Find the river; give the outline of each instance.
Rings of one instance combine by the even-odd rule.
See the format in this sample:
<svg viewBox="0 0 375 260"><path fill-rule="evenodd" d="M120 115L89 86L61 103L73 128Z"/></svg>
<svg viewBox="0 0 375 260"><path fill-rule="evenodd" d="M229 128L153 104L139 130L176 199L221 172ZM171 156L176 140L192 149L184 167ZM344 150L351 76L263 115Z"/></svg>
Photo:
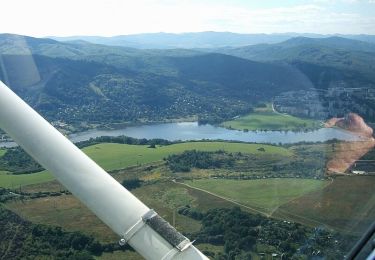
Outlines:
<svg viewBox="0 0 375 260"><path fill-rule="evenodd" d="M148 125L135 126L114 130L92 130L70 135L70 139L74 142L82 141L101 136L118 136L123 135L136 138L144 138L149 139L158 138L173 141L180 140L184 141L191 140L200 140L204 139L211 140L218 140L237 141L263 143L295 143L304 141L311 142L325 141L335 139L351 141L360 140L357 136L347 131L335 128L322 128L317 130L305 132L279 131L251 131L247 132L235 130L209 125L200 125L196 122L184 122L182 123L171 123Z"/></svg>
<svg viewBox="0 0 375 260"><path fill-rule="evenodd" d="M173 141L180 140L184 141L193 140L204 140L202 139L213 140L240 141L246 142L267 143L276 144L280 143L284 144L288 143L307 142L322 142L336 138L340 140L353 141L360 140L359 137L347 131L335 128L323 128L316 130L304 132L282 131L251 131L247 132L235 130L209 125L200 125L196 122L183 122L181 123L169 123L134 126L113 130L90 130L69 135L69 139L74 142L79 142L102 136L118 136L123 135L136 138L144 138L149 139L158 138ZM13 142L1 142L0 147L11 147L17 145Z"/></svg>

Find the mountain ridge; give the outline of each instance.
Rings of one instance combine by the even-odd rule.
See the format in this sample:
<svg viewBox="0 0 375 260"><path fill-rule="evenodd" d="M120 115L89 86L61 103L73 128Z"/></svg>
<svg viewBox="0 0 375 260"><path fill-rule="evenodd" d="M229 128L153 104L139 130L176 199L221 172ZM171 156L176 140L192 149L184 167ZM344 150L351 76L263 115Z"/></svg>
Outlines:
<svg viewBox="0 0 375 260"><path fill-rule="evenodd" d="M115 46L120 46L133 47L143 49L150 49L155 48L159 49L182 48L210 48L233 47L237 47L249 45L254 45L264 43L279 43L295 37L301 36L313 38L324 38L333 36L337 36L361 41L375 43L375 35L353 35L331 34L326 35L309 33L284 33L264 34L260 33L256 34L246 34L227 32L220 32L206 31L208 32L177 33L150 33L112 36L107 37L95 36L78 36L62 37L50 36L50 38L60 41L81 40L85 40L92 43L97 43Z"/></svg>
<svg viewBox="0 0 375 260"><path fill-rule="evenodd" d="M82 122L101 124L105 122L117 122L160 121L175 118L198 116L202 122L217 122L250 112L253 106L260 102L266 102L282 92L313 88L326 89L342 82L351 87L375 85L375 77L371 71L373 63L366 61L373 56L372 52L357 51L352 49L353 40L341 42L343 50L334 47L341 38L334 38L322 41L329 47L317 44L318 39L311 40L302 38L297 38L278 44L267 44L234 48L210 49L203 51L182 49L164 50L144 50L87 43L62 43L57 41L27 37L7 35L0 35L0 79L4 81L28 102L51 120L60 120L75 124ZM361 48L356 40L353 48ZM313 44L304 44L305 40ZM371 46L365 42L363 46Z"/></svg>

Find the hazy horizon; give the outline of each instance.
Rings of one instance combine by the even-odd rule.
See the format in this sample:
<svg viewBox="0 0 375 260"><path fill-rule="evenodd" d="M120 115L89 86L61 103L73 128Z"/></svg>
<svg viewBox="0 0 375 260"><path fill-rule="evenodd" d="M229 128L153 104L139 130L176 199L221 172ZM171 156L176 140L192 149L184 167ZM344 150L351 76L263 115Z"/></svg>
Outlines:
<svg viewBox="0 0 375 260"><path fill-rule="evenodd" d="M87 35L83 34L71 35L66 35L62 36L56 35L36 36L28 34L21 34L9 32L0 32L0 34L9 34L39 38L63 38L86 37L102 37L106 38L126 36L147 35L159 34L172 35L183 35L192 34L215 33L225 33L241 35L265 35L270 36L275 35L288 35L298 37L321 36L325 37L344 36L361 36L359 35L368 36L375 36L375 34L366 34L362 33L354 34L330 33L324 34L315 33L301 32L300 33L296 32L292 32L270 33L239 33L228 31L205 31L189 32L191 31L173 33L175 32L166 32L163 31L159 32L154 32L132 33L127 34L105 35Z"/></svg>
<svg viewBox="0 0 375 260"><path fill-rule="evenodd" d="M294 35L292 34L299 35L312 35L310 36L316 35L327 36L327 37L331 36L350 35L366 35L375 36L375 32L374 34L365 34L361 33L355 34L330 33L324 34L317 33L299 32L301 33L295 32L291 32L269 33L261 33L263 32L255 33L240 33L229 31L201 31L193 32L189 31L183 32L167 32L162 31L158 32L147 32L139 33L119 34L107 36L103 35L74 35L60 36L52 35L44 36L45 38L52 37L77 37L81 36L92 37L107 37L128 36L137 35L158 34L164 34L177 35L192 34L197 33L195 34L204 33L226 33L242 35Z"/></svg>
<svg viewBox="0 0 375 260"><path fill-rule="evenodd" d="M13 0L2 3L3 14L0 18L0 32L10 33L40 37L55 36L59 37L84 35L89 36L111 36L162 32L171 33L198 32L214 31L221 32L230 32L246 34L273 33L287 33L291 32L302 33L331 34L375 34L375 0L289 0L280 2L275 0L266 1L226 0L187 1L165 0L158 1L154 0L123 1L117 0L102 1L94 0L90 1L86 0L78 1L68 0L63 2L59 1L36 0L31 2L22 0Z"/></svg>

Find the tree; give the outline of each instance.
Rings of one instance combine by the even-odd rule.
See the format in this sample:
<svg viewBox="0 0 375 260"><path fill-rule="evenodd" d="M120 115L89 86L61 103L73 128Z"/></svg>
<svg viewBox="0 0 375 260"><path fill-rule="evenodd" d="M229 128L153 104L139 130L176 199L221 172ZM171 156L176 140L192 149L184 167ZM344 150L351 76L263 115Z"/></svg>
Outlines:
<svg viewBox="0 0 375 260"><path fill-rule="evenodd" d="M123 180L122 184L126 189L130 190L140 187L143 181L138 179L127 179Z"/></svg>

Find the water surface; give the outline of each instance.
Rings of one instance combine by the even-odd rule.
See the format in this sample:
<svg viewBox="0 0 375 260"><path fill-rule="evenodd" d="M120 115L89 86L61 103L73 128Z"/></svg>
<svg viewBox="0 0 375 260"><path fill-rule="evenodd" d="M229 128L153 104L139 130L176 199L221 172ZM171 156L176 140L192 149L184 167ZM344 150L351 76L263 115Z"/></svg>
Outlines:
<svg viewBox="0 0 375 260"><path fill-rule="evenodd" d="M123 135L136 138L142 138L151 139L156 138L165 139L171 141L182 140L182 141L207 139L208 140L216 140L237 141L263 143L271 143L275 144L282 143L295 143L304 141L309 142L323 142L328 140L335 139L350 141L355 141L361 138L347 131L335 128L323 128L316 130L304 132L280 131L252 131L246 132L237 130L233 130L210 125L200 125L196 122L184 122L182 123L172 123L136 126L113 130L92 130L70 135L70 139L75 142L82 141L101 136L118 136Z"/></svg>
<svg viewBox="0 0 375 260"><path fill-rule="evenodd" d="M282 131L251 131L247 132L228 129L211 125L200 125L196 122L183 122L181 123L170 123L134 126L113 130L90 130L69 135L69 139L74 142L79 142L102 136L119 136L123 135L135 138L142 138L151 139L158 138L173 141L182 140L180 141L197 140L214 140L237 141L261 143L281 144L304 142L322 142L334 139L349 141L353 141L360 140L360 137L347 131L335 128L323 128L316 130L304 132ZM13 147L17 145L13 142L0 142L0 147Z"/></svg>

